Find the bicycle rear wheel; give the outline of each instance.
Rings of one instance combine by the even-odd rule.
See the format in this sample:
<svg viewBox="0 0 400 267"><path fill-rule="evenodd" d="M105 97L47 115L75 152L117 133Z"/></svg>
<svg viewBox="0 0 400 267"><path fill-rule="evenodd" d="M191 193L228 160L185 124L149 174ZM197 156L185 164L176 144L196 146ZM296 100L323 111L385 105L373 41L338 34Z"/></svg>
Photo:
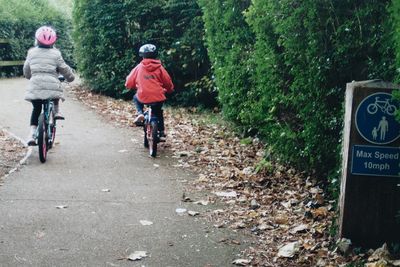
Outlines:
<svg viewBox="0 0 400 267"><path fill-rule="evenodd" d="M43 113L39 116L38 125L38 142L39 158L42 163L45 163L47 156L48 147L47 136L46 124L45 122L44 115Z"/></svg>
<svg viewBox="0 0 400 267"><path fill-rule="evenodd" d="M156 157L157 153L158 134L158 127L157 122L151 122L151 123L147 125L147 136L149 147L149 153L151 157Z"/></svg>

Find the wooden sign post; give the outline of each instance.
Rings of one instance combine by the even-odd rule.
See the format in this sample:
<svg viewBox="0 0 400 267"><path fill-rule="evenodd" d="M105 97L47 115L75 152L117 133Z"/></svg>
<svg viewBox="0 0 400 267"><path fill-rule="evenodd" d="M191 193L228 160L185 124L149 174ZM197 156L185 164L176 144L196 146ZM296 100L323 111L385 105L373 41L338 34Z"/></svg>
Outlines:
<svg viewBox="0 0 400 267"><path fill-rule="evenodd" d="M340 205L340 236L351 240L354 245L365 247L377 247L385 243L400 243L400 123L395 120L395 114L400 108L400 103L392 98L392 91L400 89L399 85L375 80L373 81L347 83L345 105L346 103L343 148L343 157Z"/></svg>

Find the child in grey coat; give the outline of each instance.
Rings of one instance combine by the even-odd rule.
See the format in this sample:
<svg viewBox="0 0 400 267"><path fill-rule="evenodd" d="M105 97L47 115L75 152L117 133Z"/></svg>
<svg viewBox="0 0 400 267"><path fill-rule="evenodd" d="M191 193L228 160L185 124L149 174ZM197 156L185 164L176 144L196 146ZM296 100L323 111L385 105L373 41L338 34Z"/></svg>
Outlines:
<svg viewBox="0 0 400 267"><path fill-rule="evenodd" d="M54 100L54 105L55 119L64 119L59 110L59 99L63 99L63 89L57 75L62 74L67 81L71 82L75 78L71 68L66 64L59 50L53 47L57 37L55 30L47 26L43 26L36 31L35 38L35 42L36 46L30 49L23 67L24 76L30 81L25 96L25 100L30 101L33 106L30 122L30 133L27 142L28 145L36 145L35 135L38 124L38 119L41 113L42 107L44 101L50 99Z"/></svg>

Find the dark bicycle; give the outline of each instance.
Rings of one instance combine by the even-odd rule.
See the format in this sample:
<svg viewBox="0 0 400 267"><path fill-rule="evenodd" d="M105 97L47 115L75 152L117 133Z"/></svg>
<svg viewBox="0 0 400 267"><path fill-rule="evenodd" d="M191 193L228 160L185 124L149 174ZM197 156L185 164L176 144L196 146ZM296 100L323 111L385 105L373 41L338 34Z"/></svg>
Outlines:
<svg viewBox="0 0 400 267"><path fill-rule="evenodd" d="M148 109L145 111L144 116L143 128L144 132L144 146L149 149L149 153L151 157L156 157L157 155L157 146L159 142L165 142L165 140L160 138L159 123L159 119L152 111L152 106L148 104Z"/></svg>
<svg viewBox="0 0 400 267"><path fill-rule="evenodd" d="M43 107L42 112L39 117L37 131L36 130L37 145L38 143L39 158L42 163L45 163L47 158L47 153L53 146L55 141L56 131L57 126L56 125L57 121L54 116L55 115L54 110L54 99L49 99L44 101L43 102ZM66 80L63 76L59 76L59 80L62 82Z"/></svg>

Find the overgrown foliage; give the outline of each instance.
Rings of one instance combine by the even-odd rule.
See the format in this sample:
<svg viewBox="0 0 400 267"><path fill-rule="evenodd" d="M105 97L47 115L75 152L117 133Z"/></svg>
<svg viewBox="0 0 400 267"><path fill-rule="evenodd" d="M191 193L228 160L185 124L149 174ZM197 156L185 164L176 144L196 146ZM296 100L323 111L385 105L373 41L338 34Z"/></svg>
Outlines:
<svg viewBox="0 0 400 267"><path fill-rule="evenodd" d="M397 72L396 81L400 83L400 2L395 0L393 0L390 10L391 14L391 18L390 22L392 23L393 35L392 34L396 55L396 62ZM394 97L400 101L400 93L398 92L394 94ZM396 115L397 120L400 121L400 110L398 110Z"/></svg>
<svg viewBox="0 0 400 267"><path fill-rule="evenodd" d="M246 97L255 98L251 89L253 85L253 65L250 60L253 50L253 44L254 36L241 13L248 8L251 1L247 0L243 1L228 0L224 1L212 0L198 0L203 9L206 32L207 47L211 58L213 67L212 69L215 76L215 82L218 88L218 97L223 109L224 114L229 118L237 122L245 122L247 113L252 112L254 107L247 105Z"/></svg>
<svg viewBox="0 0 400 267"><path fill-rule="evenodd" d="M64 14L48 4L46 0L0 0L0 39L5 39L10 42L6 44L0 44L0 60L24 60L28 49L33 46L34 40L34 35L37 28L43 25L49 25L54 27L57 31L58 36L57 47L60 48L67 63L73 65L72 54L72 44L69 32L71 27L71 21L66 18ZM20 75L23 67L4 67L0 69L0 76Z"/></svg>
<svg viewBox="0 0 400 267"><path fill-rule="evenodd" d="M154 43L160 51L160 57L173 78L178 94L174 99L177 103L188 105L205 104L214 103L215 96L214 87L208 81L210 67L206 50L202 40L204 33L200 9L195 0L182 1L174 0L158 0L154 1L122 0L112 2L103 0L88 1L84 0L76 0L73 13L75 28L74 38L76 45L76 54L79 69L83 77L94 90L112 96L132 96L124 88L125 78L132 68L142 60L138 56L139 47L146 43Z"/></svg>
<svg viewBox="0 0 400 267"><path fill-rule="evenodd" d="M306 171L315 171L319 174L337 173L339 162L339 154L340 132L342 128L342 107L345 85L353 80L381 79L392 80L394 76L393 51L387 22L389 1L370 0L366 1L273 1L253 0L250 7L243 13L239 7L248 1L200 1L203 8L208 43L221 99L225 113L230 117L237 118L239 123L250 129L255 129L268 143L272 153L281 160L295 165ZM235 40L242 44L241 55L249 51L250 57L234 57ZM234 17L238 25L231 23L233 30L228 29L224 19ZM249 27L242 24L245 17ZM231 97L235 101L229 101L223 97ZM237 73L236 66L244 75ZM250 44L256 42L253 49ZM232 48L225 46L232 43ZM230 80L227 84L224 79Z"/></svg>

